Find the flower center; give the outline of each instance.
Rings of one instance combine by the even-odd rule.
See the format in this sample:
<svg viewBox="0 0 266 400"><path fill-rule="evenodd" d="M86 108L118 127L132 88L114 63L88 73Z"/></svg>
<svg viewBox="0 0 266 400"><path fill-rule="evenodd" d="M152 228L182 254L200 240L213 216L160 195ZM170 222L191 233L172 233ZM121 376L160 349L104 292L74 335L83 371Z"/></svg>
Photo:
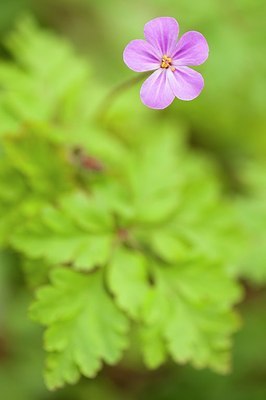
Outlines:
<svg viewBox="0 0 266 400"><path fill-rule="evenodd" d="M165 54L162 58L162 59L160 67L168 70L169 66L174 73L175 69L172 65L172 58L171 58L166 55Z"/></svg>

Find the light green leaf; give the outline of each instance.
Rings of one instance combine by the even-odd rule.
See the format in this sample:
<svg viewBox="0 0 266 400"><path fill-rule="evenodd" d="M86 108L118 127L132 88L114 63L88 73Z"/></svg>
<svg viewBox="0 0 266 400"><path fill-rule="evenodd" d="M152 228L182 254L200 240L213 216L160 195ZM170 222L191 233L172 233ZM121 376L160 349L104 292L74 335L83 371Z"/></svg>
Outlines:
<svg viewBox="0 0 266 400"><path fill-rule="evenodd" d="M148 368L155 369L159 367L167 358L167 351L166 342L161 334L161 327L153 325L154 326L144 326L139 329L139 335L140 343L142 347L142 350L144 361Z"/></svg>
<svg viewBox="0 0 266 400"><path fill-rule="evenodd" d="M231 335L238 326L238 321L231 309L232 305L241 298L241 293L237 285L226 274L221 267L214 265L205 266L199 259L197 262L178 265L174 267L157 268L156 281L152 294L148 296L143 310L143 314L147 328L147 336L152 333L157 333L156 341L164 341L165 345L176 362L183 363L191 362L195 366L200 368L209 367L221 372L226 372L230 367L230 357ZM150 364L149 358L146 353L145 358L148 365Z"/></svg>
<svg viewBox="0 0 266 400"><path fill-rule="evenodd" d="M120 248L115 251L108 269L108 284L112 292L115 296L118 304L123 309L128 312L130 316L137 318L139 315L140 308L144 300L149 289L148 276L148 260L140 253L131 251L124 248Z"/></svg>
<svg viewBox="0 0 266 400"><path fill-rule="evenodd" d="M127 176L127 181L129 185L129 191L132 195L131 198L133 210L135 210L136 218L139 222L158 222L173 212L177 205L178 199L178 194L177 190L179 186L181 177L178 160L176 156L177 142L174 131L164 132L164 135L155 135L148 144L146 143L138 149L133 155L129 156L126 172Z"/></svg>
<svg viewBox="0 0 266 400"><path fill-rule="evenodd" d="M16 248L31 257L36 258L43 258L53 264L70 264L79 269L90 270L96 267L104 265L108 260L110 256L113 242L113 233L111 229L109 216L105 209L100 207L98 203L93 203L89 197L77 193L63 198L61 208L48 207L44 208L41 216L41 220L36 224L30 223L19 230L13 236L12 241Z"/></svg>
<svg viewBox="0 0 266 400"><path fill-rule="evenodd" d="M45 337L45 347L49 354L47 360L46 379L48 386L52 389L60 387L67 383L75 383L81 374L92 378L101 367L103 362L114 364L121 358L122 352L128 344L125 335L129 325L127 319L115 305L104 289L101 271L88 276L63 268L52 270L51 277L51 285L44 287L38 291L37 298L31 309L32 318L47 326Z"/></svg>
<svg viewBox="0 0 266 400"><path fill-rule="evenodd" d="M190 245L183 239L181 234L181 238L173 231L166 229L154 229L149 236L151 246L158 255L168 262L173 263L182 261L187 259L188 256L190 256L192 249Z"/></svg>
<svg viewBox="0 0 266 400"><path fill-rule="evenodd" d="M5 152L6 161L11 164L13 169L17 172L19 177L23 176L27 184L35 193L39 193L45 197L57 195L71 188L71 181L74 175L67 160L67 155L63 148L59 147L37 133L33 132L28 132L27 134L14 136L7 138L3 141L3 148Z"/></svg>
<svg viewBox="0 0 266 400"><path fill-rule="evenodd" d="M88 65L76 57L72 49L66 42L61 39L57 38L49 32L42 30L42 32L30 18L21 21L16 31L11 34L7 39L8 47L17 61L18 67L0 68L0 84L2 84L6 92L4 99L4 103L11 113L17 117L21 122L26 121L43 121L55 118L59 121L63 118L70 120L73 118L73 114L80 105L80 101L88 75Z"/></svg>

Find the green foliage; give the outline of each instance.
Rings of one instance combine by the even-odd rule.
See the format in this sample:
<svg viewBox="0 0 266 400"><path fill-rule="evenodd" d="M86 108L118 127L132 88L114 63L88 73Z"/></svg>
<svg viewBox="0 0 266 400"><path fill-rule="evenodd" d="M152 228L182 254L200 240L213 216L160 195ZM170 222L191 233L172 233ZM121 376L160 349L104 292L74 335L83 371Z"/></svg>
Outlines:
<svg viewBox="0 0 266 400"><path fill-rule="evenodd" d="M62 263L60 264L69 263L74 267L79 269L88 270L92 269L97 265L101 265L106 263L111 251L112 241L112 237L108 229L108 214L106 215L107 221L104 220L101 208L97 203L90 205L91 198L78 194L63 199L62 204L62 209L49 207L45 207L42 212L38 221L30 221L28 225L24 225L13 237L13 244L19 249L23 250L29 257L36 258L42 257L47 261L53 264Z"/></svg>
<svg viewBox="0 0 266 400"><path fill-rule="evenodd" d="M235 315L229 311L231 304L239 299L239 292L231 280L226 277L223 270L218 266L210 265L204 266L201 259L185 264L175 268L164 268L160 265L157 266L156 284L146 302L144 309L144 314L147 324L144 328L144 336L149 339L143 343L148 363L153 366L158 366L156 360L158 356L155 351L155 360L152 356L154 350L148 348L155 345L150 340L150 335L157 336L156 342L161 343L166 339L166 347L176 361L182 363L189 361L198 368L209 366L221 372L226 372L229 366L228 351L230 344L228 336L236 327ZM223 298L226 292L228 299Z"/></svg>
<svg viewBox="0 0 266 400"><path fill-rule="evenodd" d="M37 301L31 310L32 317L49 327L46 332L45 339L45 347L50 353L47 359L46 381L49 387L54 388L62 386L65 382L74 383L78 380L80 372L87 377L93 377L101 367L102 360L110 364L116 363L119 359L126 344L125 334L128 327L127 319L114 303L104 288L102 276L100 272L87 276L82 275L67 269L55 269L51 276L53 286L41 288L37 295Z"/></svg>
<svg viewBox="0 0 266 400"><path fill-rule="evenodd" d="M219 375L207 370L201 371L196 371L189 367L177 368L171 368L159 377L157 376L150 382L148 382L145 388L137 397L138 399L175 400L179 397L183 400L188 400L196 398L200 400L206 399L211 400L215 399L220 400L224 399L251 400L249 399L263 400L266 394L265 379L265 369L264 367L266 347L265 342L265 330L266 322L264 317L265 313L265 293L262 292L257 294L244 305L241 309L245 322L243 327L236 337L233 353L234 363L234 367L232 373L226 377Z"/></svg>
<svg viewBox="0 0 266 400"><path fill-rule="evenodd" d="M139 252L130 252L129 250L122 248L115 252L114 256L110 265L108 273L108 285L112 293L113 293L117 300L118 305L134 318L138 319L140 316L140 310L149 292L149 288L148 281L149 277L148 272L148 263L144 256Z"/></svg>
<svg viewBox="0 0 266 400"><path fill-rule="evenodd" d="M4 113L6 123L4 127L12 132L15 127L20 128L22 123L38 124L42 123L45 129L45 123L50 122L57 124L70 122L73 111L79 106L80 94L83 83L87 76L88 66L80 60L76 60L70 47L63 41L58 41L52 34L45 32L40 32L31 20L27 20L20 24L19 32L15 32L8 37L7 44L8 48L16 61L16 65L9 65L9 63L2 63L0 70L0 84L2 89L1 108Z"/></svg>
<svg viewBox="0 0 266 400"><path fill-rule="evenodd" d="M230 370L231 336L240 323L233 307L241 298L241 290L232 271L236 271L242 244L241 226L234 205L225 194L219 180L218 166L213 161L191 150L186 143L183 129L174 122L148 117L145 110L137 116L132 114L130 97L99 124L95 119L95 110L102 90L100 84L88 76L86 63L75 56L67 44L25 20L7 41L15 61L0 64L0 83L3 88L0 96L1 124L0 173L0 209L3 216L0 222L0 243L21 254L23 271L29 285L36 293L36 299L31 307L31 317L45 326L45 348L47 355L45 378L49 388L54 389L77 381L81 375L93 377L105 363L115 365L123 356L123 350L130 346L132 333L136 328L138 347L148 368L156 368L171 357L179 364L190 363L197 368L209 367L223 373Z"/></svg>
<svg viewBox="0 0 266 400"><path fill-rule="evenodd" d="M64 150L54 146L51 142L45 140L34 131L29 131L16 136L6 136L1 142L1 147L2 153L0 167L1 186L0 203L0 207L3 216L0 222L0 243L6 241L15 227L20 225L28 218L38 214L38 210L49 200L53 200L55 196L68 190L71 186L72 173L65 161L65 157Z"/></svg>

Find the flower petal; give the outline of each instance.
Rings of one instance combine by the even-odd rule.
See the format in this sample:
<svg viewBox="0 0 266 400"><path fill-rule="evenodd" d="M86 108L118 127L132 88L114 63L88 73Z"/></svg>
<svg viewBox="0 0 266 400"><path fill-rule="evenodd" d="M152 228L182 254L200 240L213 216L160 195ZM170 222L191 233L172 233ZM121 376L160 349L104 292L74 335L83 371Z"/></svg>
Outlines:
<svg viewBox="0 0 266 400"><path fill-rule="evenodd" d="M141 88L140 95L142 102L147 106L151 108L158 109L163 109L171 104L175 97L173 91L172 91L167 78L167 69L159 69L153 73L143 84Z"/></svg>
<svg viewBox="0 0 266 400"><path fill-rule="evenodd" d="M180 38L172 55L171 56L173 60L173 65L179 65L183 66L190 65L195 65L193 66L199 65L205 62L208 57L209 51L208 43L205 38L201 33L195 31L191 31L186 33Z"/></svg>
<svg viewBox="0 0 266 400"><path fill-rule="evenodd" d="M144 34L146 39L157 51L160 58L164 55L168 55L172 52L176 45L179 31L179 26L177 22L174 18L168 17L162 17L151 20L147 23L144 28Z"/></svg>
<svg viewBox="0 0 266 400"><path fill-rule="evenodd" d="M149 43L144 40L132 40L126 47L123 54L123 58L126 65L131 69L137 72L141 72L154 70L160 67L160 61L155 52L153 48Z"/></svg>
<svg viewBox="0 0 266 400"><path fill-rule="evenodd" d="M190 68L186 67L177 67L174 72L169 68L167 71L167 77L171 88L173 92L176 97L182 100L192 100L198 96L201 92L204 86L204 80L201 74L194 70Z"/></svg>

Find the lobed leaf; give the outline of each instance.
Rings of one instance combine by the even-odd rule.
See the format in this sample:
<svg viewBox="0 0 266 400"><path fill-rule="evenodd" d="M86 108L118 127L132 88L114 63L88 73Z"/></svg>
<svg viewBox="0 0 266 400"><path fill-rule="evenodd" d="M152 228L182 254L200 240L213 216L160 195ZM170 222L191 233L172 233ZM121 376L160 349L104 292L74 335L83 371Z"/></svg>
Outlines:
<svg viewBox="0 0 266 400"><path fill-rule="evenodd" d="M233 304L241 299L241 292L239 288L226 274L221 267L214 265L205 265L199 260L194 262L168 267L157 266L156 271L154 288L150 293L143 308L144 328L142 335L144 339L144 354L147 365L153 364L156 366L164 360L165 352L163 345L172 356L176 362L183 363L191 362L197 368L210 367L225 373L230 367L229 351L231 344L230 336L238 326L238 319L231 309ZM150 356L153 351L154 342L158 344L155 359ZM151 336L154 341L149 342Z"/></svg>
<svg viewBox="0 0 266 400"><path fill-rule="evenodd" d="M62 209L47 207L43 209L41 216L43 224L39 224L30 223L17 231L13 236L12 242L15 247L29 256L33 258L42 258L53 264L71 264L74 268L86 270L90 270L103 265L107 262L110 256L113 242L113 234L108 216L105 209L100 207L99 204L95 205L89 197L78 193L65 197L62 201ZM95 223L98 214L98 225ZM77 202L80 206L77 208Z"/></svg>
<svg viewBox="0 0 266 400"><path fill-rule="evenodd" d="M46 372L46 380L49 388L54 389L62 386L66 383L75 383L82 374L88 377L93 377L101 367L103 362L114 364L120 359L123 351L127 345L126 333L128 328L128 320L115 305L103 286L102 275L100 271L87 276L64 268L59 268L51 272L51 284L40 289L37 294L37 299L31 308L31 317L47 326L45 337L45 347L48 352Z"/></svg>

